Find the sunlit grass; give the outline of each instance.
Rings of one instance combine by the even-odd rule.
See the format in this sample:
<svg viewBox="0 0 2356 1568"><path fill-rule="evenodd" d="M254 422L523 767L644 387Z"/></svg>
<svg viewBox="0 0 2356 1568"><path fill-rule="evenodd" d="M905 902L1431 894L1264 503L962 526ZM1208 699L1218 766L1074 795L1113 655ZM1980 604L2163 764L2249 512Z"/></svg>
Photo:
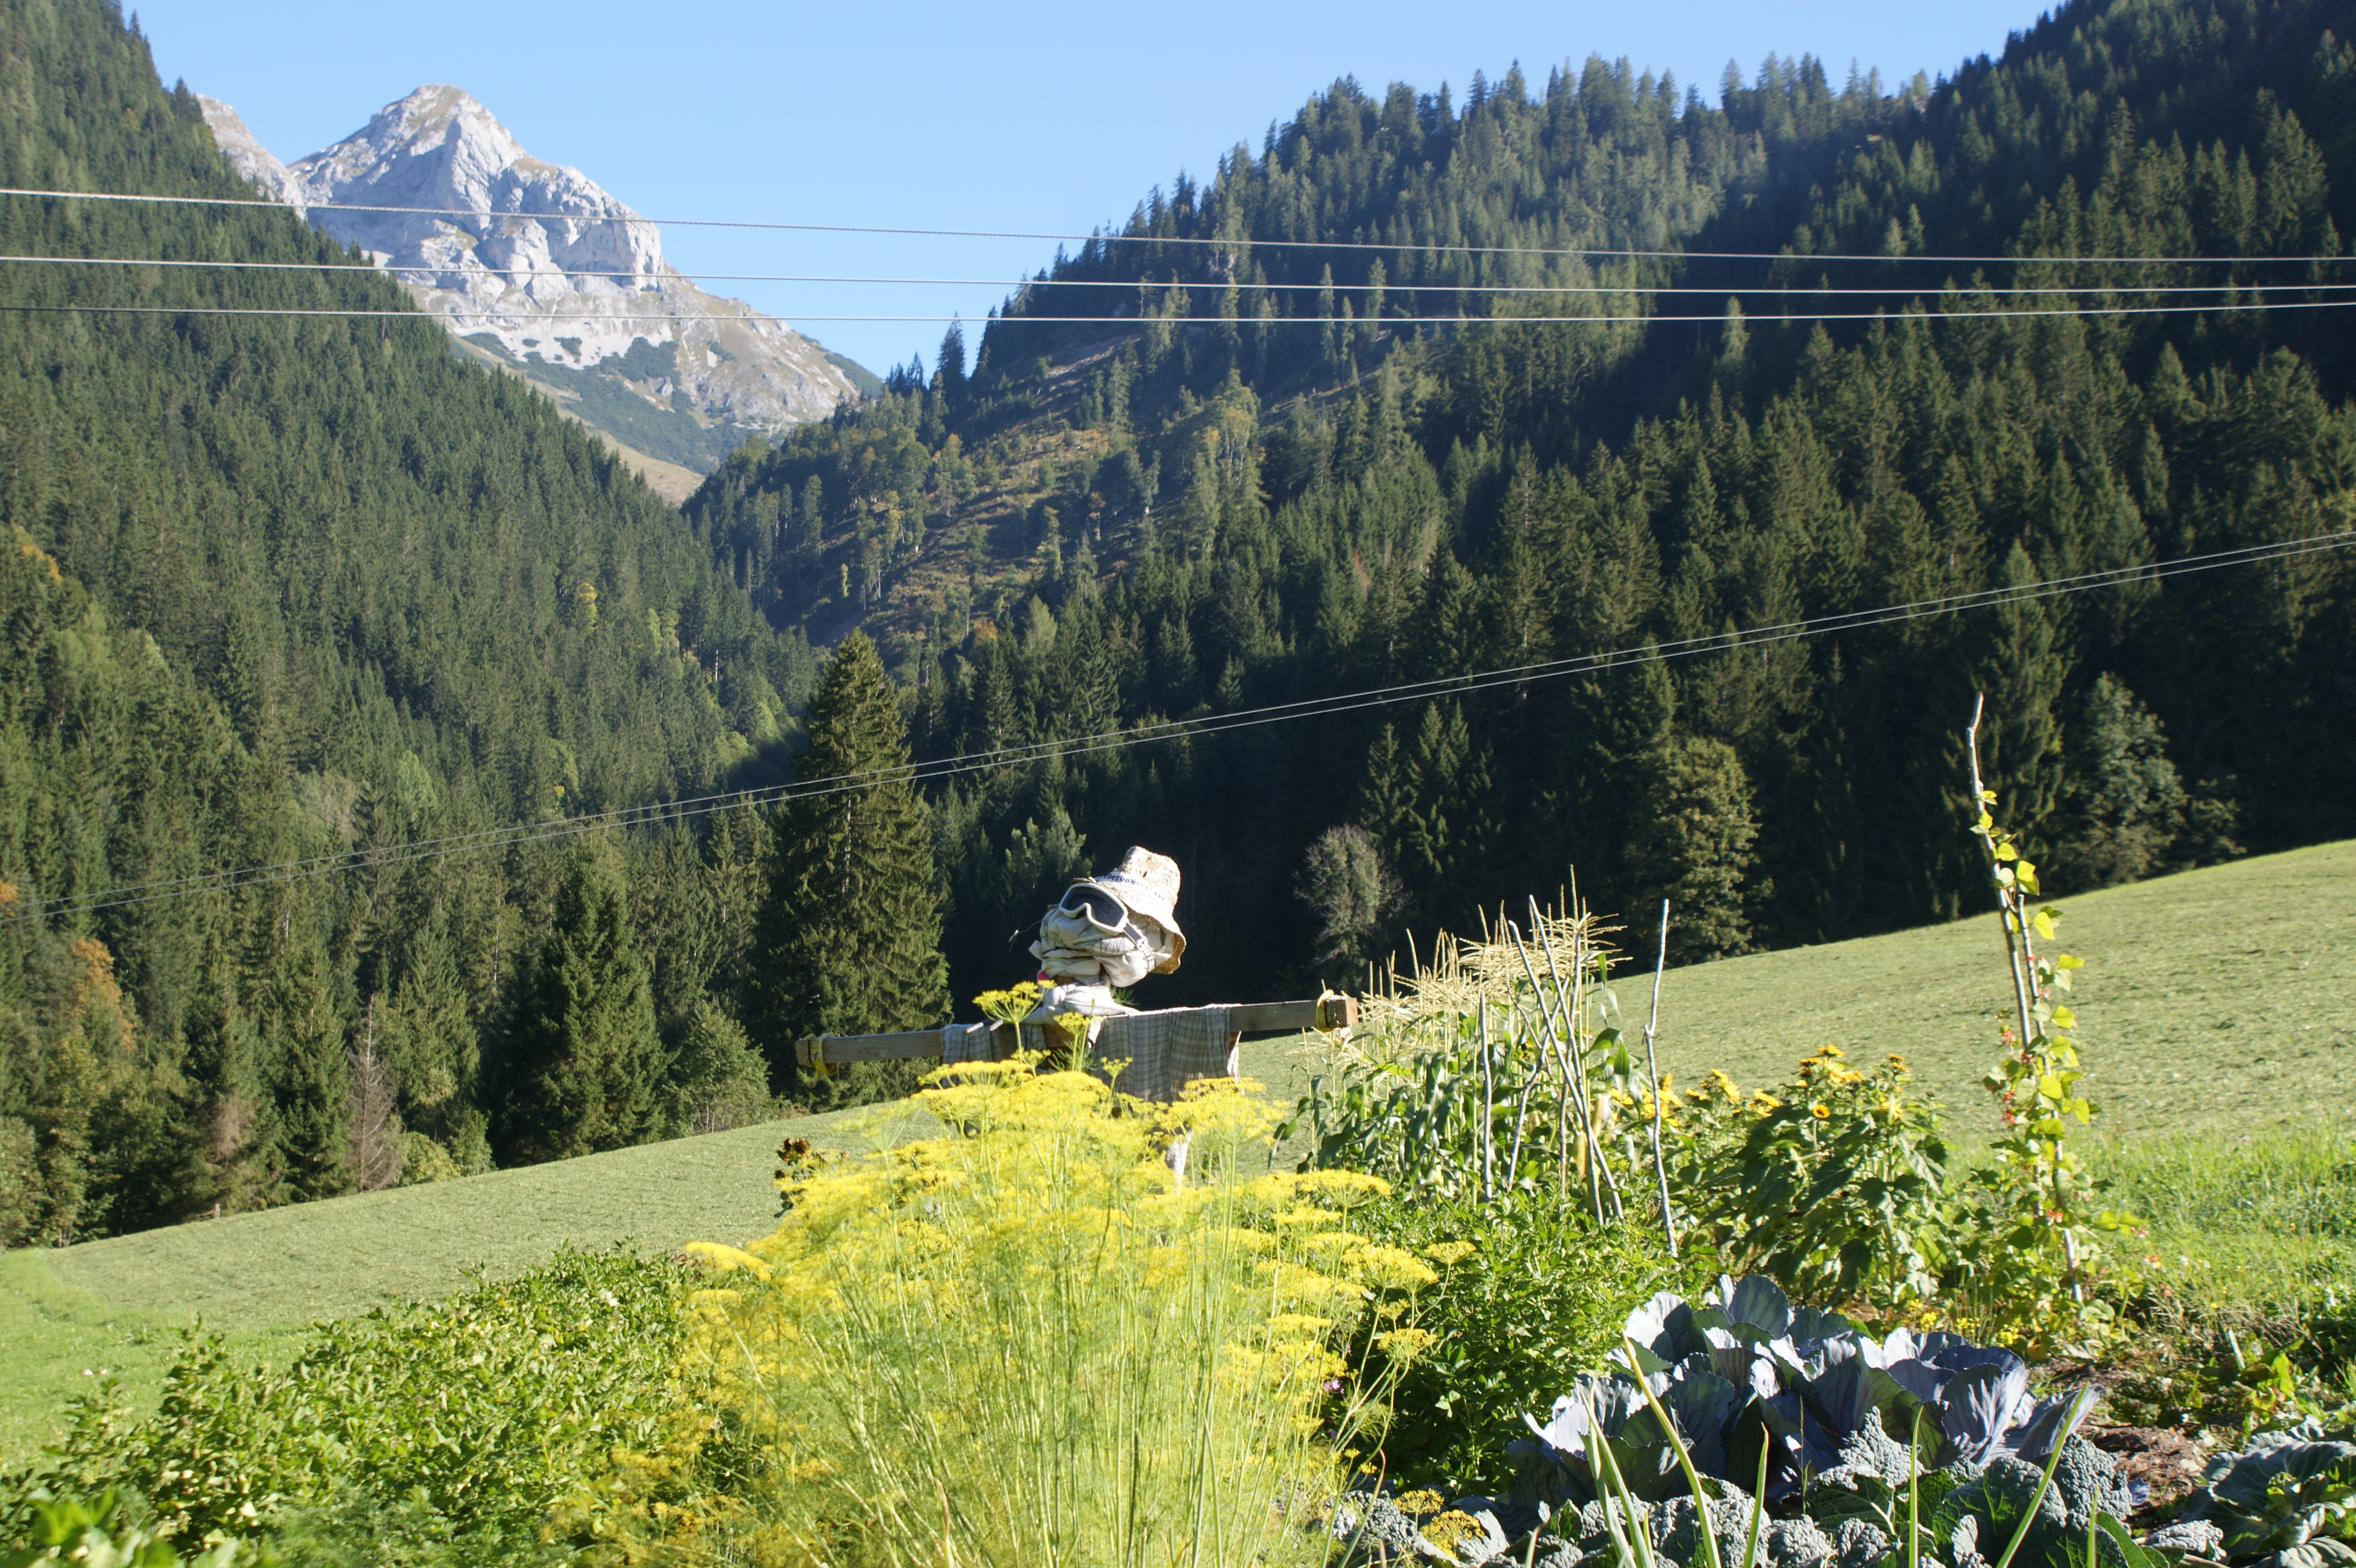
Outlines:
<svg viewBox="0 0 2356 1568"><path fill-rule="evenodd" d="M2120 1240L2117 1249L2131 1264L2193 1308L2221 1315L2301 1320L2356 1313L2356 1141L2347 1125L2285 1123L2233 1136L2175 1134L2117 1141L2101 1149L2090 1163L2114 1184L2107 1199L2146 1221L2147 1235Z"/></svg>
<svg viewBox="0 0 2356 1568"><path fill-rule="evenodd" d="M209 1220L62 1249L19 1249L0 1258L0 1463L21 1456L48 1438L57 1409L102 1367L118 1372L134 1403L153 1400L179 1327L198 1319L226 1333L241 1352L269 1353L315 1320L348 1317L396 1300L436 1299L460 1287L470 1267L504 1278L549 1260L566 1242L588 1251L623 1244L669 1251L693 1236L744 1240L775 1224L775 1147L788 1133L827 1147L861 1138L864 1112L836 1112L477 1176ZM883 1115L916 1132L933 1124L904 1105Z"/></svg>

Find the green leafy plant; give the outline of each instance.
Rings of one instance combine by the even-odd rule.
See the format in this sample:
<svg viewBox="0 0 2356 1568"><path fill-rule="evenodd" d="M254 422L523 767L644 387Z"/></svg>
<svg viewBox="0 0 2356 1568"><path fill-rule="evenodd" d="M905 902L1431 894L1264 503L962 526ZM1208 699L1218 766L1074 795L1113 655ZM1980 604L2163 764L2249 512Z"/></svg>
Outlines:
<svg viewBox="0 0 2356 1568"><path fill-rule="evenodd" d="M2257 1435L2244 1451L2213 1458L2204 1473L2202 1487L2180 1518L2211 1522L2222 1532L2222 1552L2233 1563L2263 1562L2270 1568L2322 1568L2330 1563L2356 1563L2356 1553L2346 1543L2356 1540L2356 1444L2327 1440L2311 1426L2298 1432L2274 1432Z"/></svg>
<svg viewBox="0 0 2356 1568"><path fill-rule="evenodd" d="M143 1520L134 1500L112 1488L89 1500L75 1495L43 1495L28 1499L22 1531L24 1545L0 1547L0 1568L31 1568L41 1563L70 1563L80 1568L228 1568L240 1560L240 1544L232 1541L216 1541L196 1557L181 1557L172 1543Z"/></svg>
<svg viewBox="0 0 2356 1568"><path fill-rule="evenodd" d="M2091 1127L2099 1107L2080 1090L2084 1077L2075 1039L2076 1015L2065 1000L2082 960L2038 945L2053 940L2061 910L2040 904L2037 869L1994 816L1998 798L1982 783L1977 747L1979 708L1965 734L1972 781L1972 833L1986 849L2004 939L2014 1020L2000 1031L2007 1051L1983 1081L1998 1101L2007 1130L1965 1216L1969 1240L1952 1249L1944 1283L1965 1299L1971 1321L1987 1336L2039 1352L2094 1353L2118 1336L2115 1314L2094 1291L2101 1251L2095 1233L2135 1225L2133 1217L2094 1207L2104 1185L2093 1178L2068 1138L2071 1126Z"/></svg>
<svg viewBox="0 0 2356 1568"><path fill-rule="evenodd" d="M309 1535L368 1534L368 1517L401 1515L408 1537L473 1541L493 1561L527 1556L564 1500L598 1486L617 1452L699 1454L709 1439L671 1388L684 1332L674 1304L684 1276L680 1264L625 1254L569 1252L515 1280L480 1283L447 1301L394 1307L321 1326L285 1366L239 1362L217 1337L194 1330L166 1375L159 1409L145 1418L129 1414L111 1384L70 1410L67 1435L31 1472L0 1478L0 1498L116 1487L144 1496L161 1532L177 1541L265 1538L299 1514Z"/></svg>
<svg viewBox="0 0 2356 1568"><path fill-rule="evenodd" d="M1685 1096L1676 1116L1674 1189L1689 1224L1733 1273L1767 1273L1796 1300L1835 1308L1858 1300L1890 1310L1934 1294L1944 1252L1944 1180L1948 1152L1933 1104L1913 1090L1904 1058L1893 1055L1865 1071L1847 1066L1838 1047L1827 1046L1803 1059L1791 1081L1745 1100L1723 1073Z"/></svg>
<svg viewBox="0 0 2356 1568"><path fill-rule="evenodd" d="M1502 1446L1519 1429L1515 1412L1546 1404L1580 1369L1592 1365L1615 1345L1630 1310L1658 1291L1702 1289L1708 1282L1707 1261L1688 1251L1682 1261L1670 1255L1660 1231L1648 1227L1597 1227L1590 1216L1547 1195L1523 1193L1491 1202L1392 1198L1368 1207L1362 1220L1369 1235L1430 1261L1440 1278L1417 1293L1414 1320L1431 1338L1400 1371L1381 1448L1390 1474L1503 1488L1512 1477Z"/></svg>

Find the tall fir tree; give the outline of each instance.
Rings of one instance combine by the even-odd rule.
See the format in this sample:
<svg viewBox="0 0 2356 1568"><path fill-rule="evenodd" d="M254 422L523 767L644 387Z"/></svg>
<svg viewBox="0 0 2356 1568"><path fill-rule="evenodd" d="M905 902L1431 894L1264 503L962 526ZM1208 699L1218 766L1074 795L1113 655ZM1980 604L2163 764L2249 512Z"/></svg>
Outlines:
<svg viewBox="0 0 2356 1568"><path fill-rule="evenodd" d="M1670 960L1687 962L1745 951L1752 943L1749 909L1765 890L1750 883L1757 830L1751 789L1736 752L1722 741L1687 736L1662 744L1637 770L1640 810L1628 854L1628 873L1634 893L1629 923L1639 930L1650 922L1664 897L1671 902Z"/></svg>
<svg viewBox="0 0 2356 1568"><path fill-rule="evenodd" d="M286 952L267 992L262 1024L265 1054L274 1065L277 1119L276 1161L286 1194L297 1201L343 1195L353 1188L350 1157L351 1126L346 1026L329 953L307 899L294 893L287 896L279 924Z"/></svg>
<svg viewBox="0 0 2356 1568"><path fill-rule="evenodd" d="M648 972L630 924L626 886L615 849L594 842L573 852L556 897L550 932L512 1011L507 1063L508 1097L499 1126L502 1164L532 1163L619 1148L648 1140L658 1125L657 1091L665 1060L656 1030Z"/></svg>
<svg viewBox="0 0 2356 1568"><path fill-rule="evenodd" d="M921 1027L942 1023L948 1015L947 969L940 949L942 894L926 812L910 783L908 746L896 696L871 640L855 631L837 646L809 712L809 744L798 765L797 791L777 807L772 819L766 898L756 920L752 983L761 1043L788 1091L812 1103L836 1103L898 1089L907 1075L861 1063L835 1080L804 1079L793 1058L793 1043L803 1036Z"/></svg>
<svg viewBox="0 0 2356 1568"><path fill-rule="evenodd" d="M1980 739L1985 779L2023 838L2042 839L2047 823L2061 806L2064 783L2061 703L2073 659L2057 626L2057 612L2048 604L2031 598L2004 602L1993 613L1993 642L1974 668L1976 682L1987 700ZM2001 566L2002 587L2019 591L2037 582L2040 575L2025 550L2015 542Z"/></svg>

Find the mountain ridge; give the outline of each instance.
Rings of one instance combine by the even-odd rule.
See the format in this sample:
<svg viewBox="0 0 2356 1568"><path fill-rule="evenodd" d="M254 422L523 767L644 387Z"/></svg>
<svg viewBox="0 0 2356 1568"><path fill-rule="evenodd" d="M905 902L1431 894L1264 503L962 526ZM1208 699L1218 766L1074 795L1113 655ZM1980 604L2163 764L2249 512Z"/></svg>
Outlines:
<svg viewBox="0 0 2356 1568"><path fill-rule="evenodd" d="M382 107L358 132L289 165L262 146L230 104L200 95L197 102L223 155L237 171L389 272L475 356L540 384L583 422L649 457L704 473L744 439L826 416L861 397L861 373L813 340L734 300L703 292L665 260L657 229L575 168L534 156L485 106L457 87L430 83Z"/></svg>

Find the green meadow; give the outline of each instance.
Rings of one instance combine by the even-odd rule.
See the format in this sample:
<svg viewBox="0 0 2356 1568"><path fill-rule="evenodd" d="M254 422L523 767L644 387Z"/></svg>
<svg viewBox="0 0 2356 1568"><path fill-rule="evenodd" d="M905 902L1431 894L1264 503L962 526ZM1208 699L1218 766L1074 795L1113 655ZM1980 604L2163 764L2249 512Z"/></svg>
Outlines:
<svg viewBox="0 0 2356 1568"><path fill-rule="evenodd" d="M2356 1290L2356 1164L2347 1108L2356 1098L2356 843L2338 843L2061 899L2062 947L2087 959L2078 977L2079 1035L2111 1137L2096 1160L2150 1231L2136 1242L2195 1297L2273 1311L2301 1301L2344 1312ZM107 1369L136 1396L151 1396L183 1326L198 1319L262 1358L284 1353L310 1322L451 1291L473 1269L512 1274L563 1245L670 1250L691 1239L741 1241L769 1228L775 1145L788 1134L837 1149L886 1143L929 1130L932 1120L902 1105L803 1118L436 1185L395 1189L0 1259L0 1458L16 1458L44 1440L60 1403ZM1781 1078L1800 1056L1829 1041L1852 1054L1901 1052L1947 1108L1956 1142L1966 1148L1995 1125L1980 1087L2007 999L1994 915L1945 926L1672 971L1663 991L1664 1063L1684 1083L1719 1067L1748 1089ZM1243 1068L1277 1095L1296 1093L1309 1065L1297 1040L1248 1042ZM1640 1024L1644 988L1629 983L1621 999Z"/></svg>

